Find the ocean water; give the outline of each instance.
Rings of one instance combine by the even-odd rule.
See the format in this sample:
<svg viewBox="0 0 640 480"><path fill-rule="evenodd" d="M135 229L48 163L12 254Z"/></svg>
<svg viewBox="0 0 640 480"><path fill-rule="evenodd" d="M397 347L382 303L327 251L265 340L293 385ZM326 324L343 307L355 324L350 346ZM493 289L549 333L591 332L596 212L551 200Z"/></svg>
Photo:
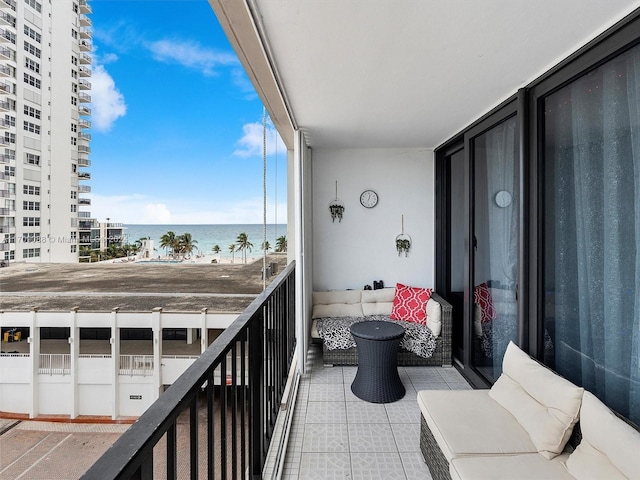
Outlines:
<svg viewBox="0 0 640 480"><path fill-rule="evenodd" d="M217 244L221 249L220 256L227 259L232 256L229 250L230 244L235 244L240 233L246 233L249 242L253 244L251 252L247 251L247 256L258 257L262 255L263 229L263 224L194 225L155 225L125 224L125 243L133 244L139 238L149 237L153 240L157 255L164 256L165 252L160 246L160 238L169 231L173 231L177 236L186 233L190 233L193 239L197 242L194 254L213 254L212 248ZM287 224L268 224L266 229L268 241L272 251L275 247L277 237L287 236ZM236 258L239 253L235 253Z"/></svg>

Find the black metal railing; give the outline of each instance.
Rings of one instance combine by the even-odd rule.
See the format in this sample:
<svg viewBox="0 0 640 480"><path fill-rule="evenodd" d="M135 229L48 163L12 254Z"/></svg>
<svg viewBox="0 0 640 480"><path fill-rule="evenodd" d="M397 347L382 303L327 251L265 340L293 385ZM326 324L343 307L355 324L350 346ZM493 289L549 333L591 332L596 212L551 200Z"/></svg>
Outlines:
<svg viewBox="0 0 640 480"><path fill-rule="evenodd" d="M88 480L176 478L181 477L218 479L260 478L264 465L295 349L295 266L293 261L209 347L90 468L82 478Z"/></svg>

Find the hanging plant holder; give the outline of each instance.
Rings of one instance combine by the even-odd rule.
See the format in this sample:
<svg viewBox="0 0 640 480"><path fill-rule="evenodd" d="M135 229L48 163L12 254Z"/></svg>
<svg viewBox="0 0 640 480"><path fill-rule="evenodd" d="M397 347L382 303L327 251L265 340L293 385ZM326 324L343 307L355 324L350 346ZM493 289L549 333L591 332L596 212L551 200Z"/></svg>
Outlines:
<svg viewBox="0 0 640 480"><path fill-rule="evenodd" d="M335 190L336 192L335 199L330 202L329 207L330 212L332 220L332 222L335 222L336 217L340 223L341 222L343 215L345 209L344 204L339 198L338 200L337 191L337 180L335 183Z"/></svg>
<svg viewBox="0 0 640 480"><path fill-rule="evenodd" d="M400 257L404 252L404 256L407 257L410 250L412 244L412 240L409 235L404 233L404 219L402 214L402 233L396 236L395 243L397 252Z"/></svg>

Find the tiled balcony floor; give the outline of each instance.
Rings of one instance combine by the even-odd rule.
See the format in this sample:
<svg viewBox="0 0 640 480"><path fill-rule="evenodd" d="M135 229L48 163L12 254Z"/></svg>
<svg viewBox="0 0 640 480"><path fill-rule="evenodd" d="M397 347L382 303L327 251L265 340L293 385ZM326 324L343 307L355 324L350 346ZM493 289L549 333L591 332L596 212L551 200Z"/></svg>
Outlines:
<svg viewBox="0 0 640 480"><path fill-rule="evenodd" d="M385 479L432 479L420 452L419 441L420 412L417 403L417 391L425 389L471 389L469 385L455 368L429 367L399 367L399 374L407 392L403 399L389 404L374 404L361 400L352 393L350 387L358 367L323 367L321 347L312 344L307 361L309 373L304 375L300 382L282 477L287 480L300 479L315 479L324 480L339 479L364 480Z"/></svg>

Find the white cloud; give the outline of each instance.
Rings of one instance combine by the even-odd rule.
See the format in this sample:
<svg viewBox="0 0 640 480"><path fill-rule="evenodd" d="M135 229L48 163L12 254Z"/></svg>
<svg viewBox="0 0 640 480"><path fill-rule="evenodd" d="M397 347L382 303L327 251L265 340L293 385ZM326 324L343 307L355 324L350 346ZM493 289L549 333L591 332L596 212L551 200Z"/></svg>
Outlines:
<svg viewBox="0 0 640 480"><path fill-rule="evenodd" d="M92 216L103 223L108 217L111 222L129 224L260 224L263 220L263 202L261 197L254 198L238 202L216 202L216 209L202 210L202 203L195 200L190 204L185 204L183 199L153 199L141 194L113 196L106 196L91 194L92 203L91 208ZM278 202L278 223L286 223L287 208L286 199ZM275 216L275 206L272 200L268 198L267 211L267 223L273 223ZM167 205L172 205L170 210Z"/></svg>
<svg viewBox="0 0 640 480"><path fill-rule="evenodd" d="M236 156L246 158L256 156L262 156L264 139L263 138L263 124L256 122L243 125L243 135L238 142L240 148L232 152ZM275 129L272 125L267 124L266 135L266 149L267 155L273 155L277 151L281 153L287 151L280 137Z"/></svg>
<svg viewBox="0 0 640 480"><path fill-rule="evenodd" d="M215 69L220 66L238 65L238 60L236 56L232 54L203 48L198 44L193 42L162 40L146 43L147 48L152 52L154 58L159 61L167 63L176 63L186 67L201 71L204 75L210 76L216 74Z"/></svg>
<svg viewBox="0 0 640 480"><path fill-rule="evenodd" d="M96 130L105 132L110 130L116 120L126 114L127 108L124 97L118 90L113 79L105 69L103 65L97 65L93 72L91 81L92 85L91 95L92 99L92 125Z"/></svg>

